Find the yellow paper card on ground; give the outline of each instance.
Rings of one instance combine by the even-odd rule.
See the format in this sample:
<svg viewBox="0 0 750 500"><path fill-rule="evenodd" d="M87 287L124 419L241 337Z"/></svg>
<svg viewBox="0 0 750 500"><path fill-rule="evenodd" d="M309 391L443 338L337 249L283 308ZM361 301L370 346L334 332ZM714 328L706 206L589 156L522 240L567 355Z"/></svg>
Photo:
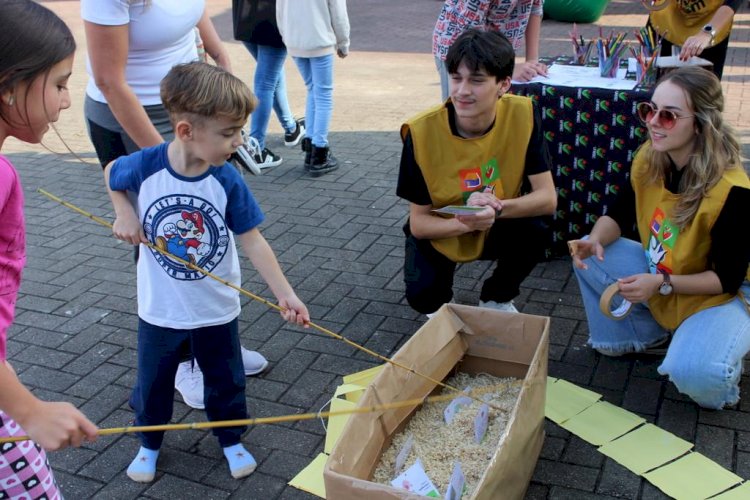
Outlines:
<svg viewBox="0 0 750 500"><path fill-rule="evenodd" d="M619 438L604 445L599 448L600 452L616 461L636 474L641 475L645 472L660 466L684 454L692 448L693 444L682 439L652 424L647 424Z"/></svg>
<svg viewBox="0 0 750 500"><path fill-rule="evenodd" d="M693 452L673 462L643 475L645 478L671 497L682 499L704 499L723 491L741 482L742 478L723 468L703 455Z"/></svg>
<svg viewBox="0 0 750 500"><path fill-rule="evenodd" d="M562 427L588 442L597 446L605 444L630 431L646 421L642 417L606 402L599 401L561 424Z"/></svg>
<svg viewBox="0 0 750 500"><path fill-rule="evenodd" d="M337 440L341 434L345 425L351 414L345 414L343 415L334 415L329 417L324 448L324 452L330 454ZM331 400L330 411L332 412L356 408L356 403L335 397Z"/></svg>
<svg viewBox="0 0 750 500"><path fill-rule="evenodd" d="M750 482L746 482L738 487L716 496L711 499L713 500L747 500L750 496Z"/></svg>
<svg viewBox="0 0 750 500"><path fill-rule="evenodd" d="M341 396L344 396L346 400L356 403L360 398L365 391L365 387L357 384L343 384L338 386L334 394L334 398L337 398Z"/></svg>
<svg viewBox="0 0 750 500"><path fill-rule="evenodd" d="M561 379L557 379L554 383L547 383L546 390L545 416L556 423L560 424L575 415L581 412L595 403L601 398L601 395L583 388L577 386Z"/></svg>
<svg viewBox="0 0 750 500"><path fill-rule="evenodd" d="M362 371L347 375L342 377L344 384L356 384L365 387L371 383L374 378L378 375L385 365L380 365Z"/></svg>
<svg viewBox="0 0 750 500"><path fill-rule="evenodd" d="M325 493L324 478L323 474L324 468L328 455L320 453L312 462L287 483L296 488L315 495L321 498L326 498Z"/></svg>

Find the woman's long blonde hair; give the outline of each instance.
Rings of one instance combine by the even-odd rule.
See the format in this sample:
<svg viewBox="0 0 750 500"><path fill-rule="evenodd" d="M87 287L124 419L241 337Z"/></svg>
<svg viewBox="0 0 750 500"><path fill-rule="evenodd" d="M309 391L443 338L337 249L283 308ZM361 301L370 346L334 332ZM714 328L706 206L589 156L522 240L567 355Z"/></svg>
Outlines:
<svg viewBox="0 0 750 500"><path fill-rule="evenodd" d="M693 153L690 155L679 186L679 199L672 214L672 221L682 229L692 221L705 195L722 177L726 169L737 168L741 165L740 152L740 143L735 130L723 119L724 97L719 79L711 72L705 69L693 66L680 68L670 72L660 79L659 84L668 81L679 87L685 92L689 107L694 115L696 136ZM670 169L671 162L667 153L650 149L647 158L647 178L649 182L664 182Z"/></svg>

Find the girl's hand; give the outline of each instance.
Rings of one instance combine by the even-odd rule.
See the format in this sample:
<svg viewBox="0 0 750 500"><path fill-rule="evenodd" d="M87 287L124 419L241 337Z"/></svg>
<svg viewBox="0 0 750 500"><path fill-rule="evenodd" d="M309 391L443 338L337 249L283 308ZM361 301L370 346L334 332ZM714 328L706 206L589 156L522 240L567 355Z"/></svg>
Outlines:
<svg viewBox="0 0 750 500"><path fill-rule="evenodd" d="M96 441L98 428L71 404L66 402L50 402L38 401L36 407L30 410L26 418L18 422L34 441L47 450L52 451L71 446L79 447L84 440Z"/></svg>
<svg viewBox="0 0 750 500"><path fill-rule="evenodd" d="M574 264L576 268L584 270L588 269L588 266L582 261L588 258L594 256L600 261L604 261L604 249L597 239L589 238L585 240L572 240L568 241L568 247Z"/></svg>
<svg viewBox="0 0 750 500"><path fill-rule="evenodd" d="M632 303L640 303L647 302L652 296L656 294L664 278L657 274L644 273L626 277L618 280L618 287L620 291L620 295Z"/></svg>
<svg viewBox="0 0 750 500"><path fill-rule="evenodd" d="M134 245L141 243L148 243L142 226L135 213L125 212L124 214L118 215L113 224L113 234L116 238Z"/></svg>
<svg viewBox="0 0 750 500"><path fill-rule="evenodd" d="M309 312L304 304L294 293L286 297L279 298L279 305L284 309L281 313L284 320L308 328L310 320Z"/></svg>

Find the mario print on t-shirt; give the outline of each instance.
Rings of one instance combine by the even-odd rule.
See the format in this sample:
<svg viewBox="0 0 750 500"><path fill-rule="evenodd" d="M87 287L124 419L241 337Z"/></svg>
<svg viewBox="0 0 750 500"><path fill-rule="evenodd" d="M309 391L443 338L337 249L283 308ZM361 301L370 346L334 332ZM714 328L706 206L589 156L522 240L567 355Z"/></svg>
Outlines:
<svg viewBox="0 0 750 500"><path fill-rule="evenodd" d="M199 197L187 195L171 195L159 199L146 210L144 218L144 230L148 238L159 249L208 271L212 270L223 260L230 240L228 230L220 212L207 201ZM205 275L192 269L178 260L152 249L152 254L163 269L173 278L184 280L202 279Z"/></svg>
<svg viewBox="0 0 750 500"><path fill-rule="evenodd" d="M672 251L679 235L679 228L674 225L670 220L666 218L664 211L657 207L652 216L649 226L649 239L647 247L645 250L650 273L656 274L662 271L672 274Z"/></svg>
<svg viewBox="0 0 750 500"><path fill-rule="evenodd" d="M168 223L163 226L164 235L156 236L157 247L165 249L170 253L184 260L188 260L192 263L196 262L195 254L189 252L190 249L194 249L198 255L204 255L208 252L209 247L206 243L202 243L201 240L205 232L203 221L203 217L199 211L182 211L180 220L175 223Z"/></svg>

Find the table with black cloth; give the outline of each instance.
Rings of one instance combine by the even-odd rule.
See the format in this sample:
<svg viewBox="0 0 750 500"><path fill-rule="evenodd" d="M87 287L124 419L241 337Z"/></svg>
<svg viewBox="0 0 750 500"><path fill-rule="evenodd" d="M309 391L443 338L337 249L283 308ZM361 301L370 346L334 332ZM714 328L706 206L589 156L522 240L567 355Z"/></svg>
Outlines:
<svg viewBox="0 0 750 500"><path fill-rule="evenodd" d="M598 217L602 215L625 183L629 181L630 166L635 152L647 136L647 130L637 118L635 107L638 102L650 99L652 89L637 87L632 90L612 90L600 88L555 86L542 83L512 84L511 93L531 97L541 112L544 137L550 151L552 172L558 196L558 207L553 219L553 238L547 253L549 258L567 253L566 241L587 235ZM547 64L568 62L570 58L561 57L553 61L547 60Z"/></svg>

